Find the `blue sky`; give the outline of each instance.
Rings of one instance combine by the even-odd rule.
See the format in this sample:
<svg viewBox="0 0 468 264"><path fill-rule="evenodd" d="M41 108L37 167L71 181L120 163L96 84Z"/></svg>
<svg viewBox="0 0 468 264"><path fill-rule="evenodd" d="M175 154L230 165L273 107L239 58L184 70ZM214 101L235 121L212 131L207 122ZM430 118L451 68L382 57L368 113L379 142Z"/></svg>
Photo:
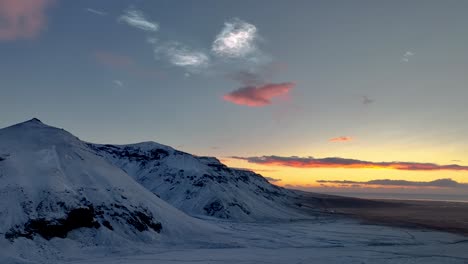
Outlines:
<svg viewBox="0 0 468 264"><path fill-rule="evenodd" d="M0 0L0 107L2 127L35 117L49 124L65 128L85 140L106 143L128 143L152 140L200 155L214 155L236 166L253 166L243 161L228 161L230 156L255 156L270 155L293 156L342 157L380 162L391 161L427 162L441 164L467 164L468 104L467 74L468 64L468 2L462 1L160 1L94 1L48 0L26 1ZM425 175L384 173L387 178L431 181L447 176L466 183L466 172L450 172L442 175L429 172ZM295 184L331 177L337 181L344 177L331 170L314 178L305 175L317 173L309 169L302 173L304 180L294 179ZM353 169L351 174L358 180L381 178L377 173L370 175ZM288 179L284 171L274 175Z"/></svg>

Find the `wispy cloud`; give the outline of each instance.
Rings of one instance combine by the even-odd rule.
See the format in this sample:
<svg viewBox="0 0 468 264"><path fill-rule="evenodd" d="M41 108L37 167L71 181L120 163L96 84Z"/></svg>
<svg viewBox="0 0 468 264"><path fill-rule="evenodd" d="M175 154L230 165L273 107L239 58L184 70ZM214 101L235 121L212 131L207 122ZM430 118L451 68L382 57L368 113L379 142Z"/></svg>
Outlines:
<svg viewBox="0 0 468 264"><path fill-rule="evenodd" d="M213 53L219 56L230 58L237 58L246 56L255 51L256 51L257 28L253 25L236 18L230 21L224 23L224 27L220 33L216 37L212 45L212 49Z"/></svg>
<svg viewBox="0 0 468 264"><path fill-rule="evenodd" d="M362 96L362 104L367 105L373 104L372 103L376 100L371 99L367 96Z"/></svg>
<svg viewBox="0 0 468 264"><path fill-rule="evenodd" d="M262 173L275 172L278 170L268 169L257 169L238 167L230 167L233 169L248 171L250 171L256 173ZM274 180L279 181L282 179L275 179L268 177L262 176L265 178L269 180ZM226 162L227 162L227 160L221 160L219 161Z"/></svg>
<svg viewBox="0 0 468 264"><path fill-rule="evenodd" d="M256 86L250 86L242 87L234 91L224 95L223 99L230 102L235 104L248 106L253 107L259 107L269 105L272 103L272 98L288 94L291 89L295 87L295 83L290 82L285 83L269 83Z"/></svg>
<svg viewBox="0 0 468 264"><path fill-rule="evenodd" d="M106 12L97 10L92 8L88 8L84 9L88 12L89 12L96 15L103 16L107 15L107 13Z"/></svg>
<svg viewBox="0 0 468 264"><path fill-rule="evenodd" d="M351 168L355 169L359 168L364 169L369 168L402 170L419 171L433 171L440 170L463 171L468 171L468 166L463 166L455 164L445 165L441 165L433 163L403 162L398 161L386 162L375 162L335 157L319 158L307 157L289 156L291 157L277 156L240 157L235 156L230 158L245 160L251 163L266 165L291 167L302 168Z"/></svg>
<svg viewBox="0 0 468 264"><path fill-rule="evenodd" d="M123 22L131 26L142 30L151 32L155 32L159 30L159 24L146 18L142 11L136 9L132 7L125 11L123 15L118 18L118 22Z"/></svg>
<svg viewBox="0 0 468 264"><path fill-rule="evenodd" d="M122 81L118 80L113 80L113 82L116 86L120 87L124 87L124 85Z"/></svg>
<svg viewBox="0 0 468 264"><path fill-rule="evenodd" d="M337 137L329 139L330 142L348 142L353 140L353 138L348 136L340 136L342 137Z"/></svg>
<svg viewBox="0 0 468 264"><path fill-rule="evenodd" d="M158 43L158 38L154 37L147 37L146 42L147 40L147 43L151 44L155 45L154 44Z"/></svg>
<svg viewBox="0 0 468 264"><path fill-rule="evenodd" d="M20 0L0 0L0 41L4 41L33 38L37 36L46 26L46 17L45 12L48 7L50 7L54 0L36 0L32 1Z"/></svg>
<svg viewBox="0 0 468 264"><path fill-rule="evenodd" d="M414 53L410 51L406 51L403 55L401 59L401 61L405 62L409 62L410 58L411 57L415 55Z"/></svg>
<svg viewBox="0 0 468 264"><path fill-rule="evenodd" d="M204 53L200 51L193 50L186 46L178 42L172 42L159 46L154 49L155 55L158 60L161 56L165 57L171 64L189 69L195 69L201 67L205 67L209 65L210 60L209 56Z"/></svg>
<svg viewBox="0 0 468 264"><path fill-rule="evenodd" d="M412 187L434 187L451 188L464 187L468 187L468 184L460 183L449 178L444 179L439 179L432 181L414 181L400 180L382 179L366 181L332 180L318 180L317 183L328 184L351 185L368 185L389 186Z"/></svg>
<svg viewBox="0 0 468 264"><path fill-rule="evenodd" d="M269 181L269 182L273 183L278 182L283 180L275 178L269 177L265 177L265 176L263 177Z"/></svg>
<svg viewBox="0 0 468 264"><path fill-rule="evenodd" d="M178 66L203 66L207 64L209 60L208 56L202 52L192 51L185 49L179 49L173 48L175 49L170 49L168 54L170 58L170 62Z"/></svg>

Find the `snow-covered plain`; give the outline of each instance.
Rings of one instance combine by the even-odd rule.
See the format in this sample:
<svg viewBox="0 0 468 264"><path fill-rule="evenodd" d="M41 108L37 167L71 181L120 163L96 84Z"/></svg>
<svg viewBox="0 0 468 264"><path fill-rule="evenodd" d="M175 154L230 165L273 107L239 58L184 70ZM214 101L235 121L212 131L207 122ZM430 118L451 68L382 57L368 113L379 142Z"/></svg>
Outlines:
<svg viewBox="0 0 468 264"><path fill-rule="evenodd" d="M211 221L211 223L225 229L228 233L216 240L207 239L203 242L183 244L147 244L137 243L118 248L95 247L77 248L75 244L64 243L58 239L52 242L56 247L55 252L62 252L56 255L60 260L53 263L94 264L98 263L109 264L196 263L221 263L225 264L236 263L334 263L347 264L360 263L422 263L426 264L455 263L468 263L468 240L464 237L446 233L411 230L369 225L361 225L354 221L329 217L311 220L287 222L253 223L239 223Z"/></svg>

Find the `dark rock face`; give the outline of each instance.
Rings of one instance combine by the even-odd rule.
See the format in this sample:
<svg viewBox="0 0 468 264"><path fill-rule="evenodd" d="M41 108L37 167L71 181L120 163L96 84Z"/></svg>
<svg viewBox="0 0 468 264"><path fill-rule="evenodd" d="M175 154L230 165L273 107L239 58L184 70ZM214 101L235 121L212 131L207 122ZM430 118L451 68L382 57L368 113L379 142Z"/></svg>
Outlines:
<svg viewBox="0 0 468 264"><path fill-rule="evenodd" d="M157 223L153 222L153 220L152 216L150 216L142 212L136 212L133 216L133 217L128 220L127 221L135 227L140 232L148 230L148 228L150 228L159 233L161 231L162 227L161 223Z"/></svg>
<svg viewBox="0 0 468 264"><path fill-rule="evenodd" d="M1 156L0 154L0 161L2 161L6 160L6 158L10 155L6 154L2 154Z"/></svg>
<svg viewBox="0 0 468 264"><path fill-rule="evenodd" d="M24 226L24 230L12 230L5 234L5 238L11 240L20 237L24 237L32 239L34 234L38 234L48 240L54 237L65 238L70 231L83 227L92 228L99 228L100 224L95 219L95 213L94 209L91 205L90 207L78 208L71 210L66 217L61 219L47 220L43 218L29 220Z"/></svg>
<svg viewBox="0 0 468 264"><path fill-rule="evenodd" d="M221 202L219 201L215 201L207 205L203 208L208 216L216 216L222 218L229 218L229 211L225 210L225 208Z"/></svg>
<svg viewBox="0 0 468 264"><path fill-rule="evenodd" d="M104 226L110 230L113 231L114 229L112 225L111 225L109 221L105 220L102 222L103 226Z"/></svg>
<svg viewBox="0 0 468 264"><path fill-rule="evenodd" d="M129 160L144 162L146 161L157 160L163 159L169 155L169 152L163 149L159 149L157 148L153 149L148 152L141 152L138 148L134 148L127 146L122 149L112 145L107 144L105 145L99 145L89 144L87 145L96 151L103 151L108 153L116 157L121 158L125 158Z"/></svg>
<svg viewBox="0 0 468 264"><path fill-rule="evenodd" d="M102 205L95 207L87 203L88 205L70 210L64 218L54 219L38 218L29 220L22 226L16 226L5 234L5 238L11 241L20 237L31 239L36 235L40 235L45 239L49 240L55 237L62 238L66 238L70 231L80 228L93 228L97 229L103 226L112 231L114 230L111 221L130 226L141 232L151 230L160 233L162 229L161 223L156 221L152 215L148 210L141 208L136 208L129 209L125 206L112 203L110 207ZM57 204L61 204L59 201ZM65 207L65 205L60 206Z"/></svg>

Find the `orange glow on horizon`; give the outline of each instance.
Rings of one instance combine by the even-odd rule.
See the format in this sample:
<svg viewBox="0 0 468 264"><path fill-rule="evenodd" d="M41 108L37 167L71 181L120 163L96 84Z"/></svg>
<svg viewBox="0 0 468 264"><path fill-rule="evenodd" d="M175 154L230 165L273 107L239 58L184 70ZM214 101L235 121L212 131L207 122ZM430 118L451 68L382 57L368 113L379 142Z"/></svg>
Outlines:
<svg viewBox="0 0 468 264"><path fill-rule="evenodd" d="M401 170L369 165L362 167L357 166L344 168L335 166L323 167L290 167L268 164L258 164L250 163L244 160L232 159L223 159L223 163L231 167L244 168L249 169L263 176L279 180L271 183L279 186L286 187L296 186L301 187L323 188L350 189L353 187L340 184L333 184L329 183L322 185L316 181L323 180L331 180L368 181L379 179L406 180L411 181L432 181L444 178L450 178L460 183L468 183L468 173L465 171L444 171L442 174L440 170ZM446 190L451 188L421 186L388 186L365 184L361 188L389 190L401 189L414 190L420 188L436 190Z"/></svg>

